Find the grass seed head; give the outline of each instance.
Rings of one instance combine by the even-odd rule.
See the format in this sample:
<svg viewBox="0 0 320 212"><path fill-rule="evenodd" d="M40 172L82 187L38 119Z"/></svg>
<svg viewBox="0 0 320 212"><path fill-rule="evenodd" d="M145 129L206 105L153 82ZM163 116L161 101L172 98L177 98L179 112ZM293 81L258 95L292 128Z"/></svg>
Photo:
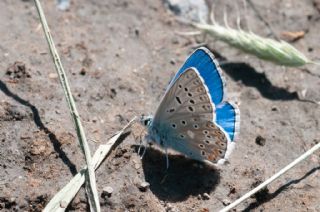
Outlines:
<svg viewBox="0 0 320 212"><path fill-rule="evenodd" d="M216 23L211 25L207 24L194 23L193 25L197 28L230 45L243 51L256 56L261 59L273 62L280 65L289 66L295 67L304 65L308 63L313 63L306 56L291 45L284 41L278 41L271 39L262 37L255 34L251 32L246 32L242 30L238 30L227 27L224 27Z"/></svg>

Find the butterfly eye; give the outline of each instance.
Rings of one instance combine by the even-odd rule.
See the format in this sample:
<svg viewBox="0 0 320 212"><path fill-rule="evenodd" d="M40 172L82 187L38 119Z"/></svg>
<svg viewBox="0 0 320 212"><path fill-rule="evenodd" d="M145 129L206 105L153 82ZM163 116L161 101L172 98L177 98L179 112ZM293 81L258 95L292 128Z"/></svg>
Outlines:
<svg viewBox="0 0 320 212"><path fill-rule="evenodd" d="M183 89L187 92L188 92L188 88L186 87Z"/></svg>
<svg viewBox="0 0 320 212"><path fill-rule="evenodd" d="M195 104L195 102L192 98L189 102L192 104Z"/></svg>
<svg viewBox="0 0 320 212"><path fill-rule="evenodd" d="M219 154L222 155L223 153L223 151L222 150L218 150Z"/></svg>
<svg viewBox="0 0 320 212"><path fill-rule="evenodd" d="M207 138L210 139L213 137L210 135L206 135Z"/></svg>
<svg viewBox="0 0 320 212"><path fill-rule="evenodd" d="M181 124L185 126L186 124L187 126L187 122L185 120L181 120Z"/></svg>
<svg viewBox="0 0 320 212"><path fill-rule="evenodd" d="M203 130L204 135L205 134L206 134L210 133L206 130Z"/></svg>
<svg viewBox="0 0 320 212"><path fill-rule="evenodd" d="M199 144L199 146L202 150L203 149L206 147L202 144Z"/></svg>
<svg viewBox="0 0 320 212"><path fill-rule="evenodd" d="M182 134L180 134L180 138L184 138L186 137Z"/></svg>
<svg viewBox="0 0 320 212"><path fill-rule="evenodd" d="M200 127L196 124L195 124L192 126L196 129L198 129Z"/></svg>
<svg viewBox="0 0 320 212"><path fill-rule="evenodd" d="M177 86L180 88L182 88L182 85L180 84Z"/></svg>
<svg viewBox="0 0 320 212"><path fill-rule="evenodd" d="M176 128L176 124L173 123L171 126L173 127L171 128Z"/></svg>
<svg viewBox="0 0 320 212"><path fill-rule="evenodd" d="M191 106L188 107L188 108L190 112L194 112L194 108Z"/></svg>
<svg viewBox="0 0 320 212"><path fill-rule="evenodd" d="M188 96L191 97L192 97L192 93L188 93Z"/></svg>
<svg viewBox="0 0 320 212"><path fill-rule="evenodd" d="M205 140L203 141L207 144L210 144L210 141L209 140Z"/></svg>
<svg viewBox="0 0 320 212"><path fill-rule="evenodd" d="M143 124L146 126L148 125L149 121L150 120L144 120Z"/></svg>

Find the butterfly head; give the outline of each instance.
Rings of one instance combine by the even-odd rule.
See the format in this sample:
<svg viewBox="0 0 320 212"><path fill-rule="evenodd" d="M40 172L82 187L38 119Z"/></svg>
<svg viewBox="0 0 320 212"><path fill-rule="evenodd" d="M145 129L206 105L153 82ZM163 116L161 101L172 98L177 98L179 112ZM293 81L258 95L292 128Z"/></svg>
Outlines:
<svg viewBox="0 0 320 212"><path fill-rule="evenodd" d="M145 116L146 115L141 115L140 119L140 123L144 126L146 127L150 127L152 123L153 117L151 115Z"/></svg>

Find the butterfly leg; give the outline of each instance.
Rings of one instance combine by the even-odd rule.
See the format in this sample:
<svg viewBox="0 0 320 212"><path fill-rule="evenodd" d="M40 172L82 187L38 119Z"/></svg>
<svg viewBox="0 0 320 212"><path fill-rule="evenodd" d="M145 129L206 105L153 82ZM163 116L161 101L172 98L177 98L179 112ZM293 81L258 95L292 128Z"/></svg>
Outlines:
<svg viewBox="0 0 320 212"><path fill-rule="evenodd" d="M168 148L166 144L163 142L161 143L165 144L164 146L165 150L166 160L166 168L168 171L169 165L169 161L168 152Z"/></svg>
<svg viewBox="0 0 320 212"><path fill-rule="evenodd" d="M140 150L143 145L143 147L144 149L142 154L140 158L143 159L144 156L146 152L147 146L145 143L149 144L150 146L151 141L149 136L148 135L144 137L146 138L144 139L143 140L147 142L144 142L144 144L142 144L142 140L141 141L140 146L138 150L138 154L140 155Z"/></svg>
<svg viewBox="0 0 320 212"><path fill-rule="evenodd" d="M142 145L142 140L141 136L139 136L140 144L138 150L138 155L140 155L141 148L143 144Z"/></svg>
<svg viewBox="0 0 320 212"><path fill-rule="evenodd" d="M146 152L147 147L144 145L144 150L140 158L143 159L144 156Z"/></svg>
<svg viewBox="0 0 320 212"><path fill-rule="evenodd" d="M166 157L166 167L168 171L169 168L169 161L167 148L165 149Z"/></svg>

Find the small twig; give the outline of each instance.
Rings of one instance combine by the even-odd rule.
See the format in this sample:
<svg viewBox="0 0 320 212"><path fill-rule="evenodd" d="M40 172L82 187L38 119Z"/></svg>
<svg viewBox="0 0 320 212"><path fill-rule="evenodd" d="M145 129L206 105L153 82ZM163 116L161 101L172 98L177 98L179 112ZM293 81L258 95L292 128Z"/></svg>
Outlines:
<svg viewBox="0 0 320 212"><path fill-rule="evenodd" d="M87 175L86 179L87 181L87 191L91 210L96 211L100 211L100 206L98 194L96 186L96 182L95 178L94 169L92 162L89 146L87 142L85 134L80 120L79 114L77 110L66 75L64 70L59 56L54 44L47 22L44 13L40 4L39 0L34 0L44 33L49 46L50 52L54 62L56 70L59 76L60 82L63 88L70 111L72 117L74 122L79 142L81 148L84 153L88 169L86 173Z"/></svg>
<svg viewBox="0 0 320 212"><path fill-rule="evenodd" d="M284 174L299 163L307 158L311 155L317 150L320 149L320 143L319 143L315 145L310 149L295 160L268 179L252 190L244 195L240 198L235 201L226 207L219 211L222 212L226 212L230 210L242 202L247 199L251 196L256 193L260 190L264 188L282 175Z"/></svg>

